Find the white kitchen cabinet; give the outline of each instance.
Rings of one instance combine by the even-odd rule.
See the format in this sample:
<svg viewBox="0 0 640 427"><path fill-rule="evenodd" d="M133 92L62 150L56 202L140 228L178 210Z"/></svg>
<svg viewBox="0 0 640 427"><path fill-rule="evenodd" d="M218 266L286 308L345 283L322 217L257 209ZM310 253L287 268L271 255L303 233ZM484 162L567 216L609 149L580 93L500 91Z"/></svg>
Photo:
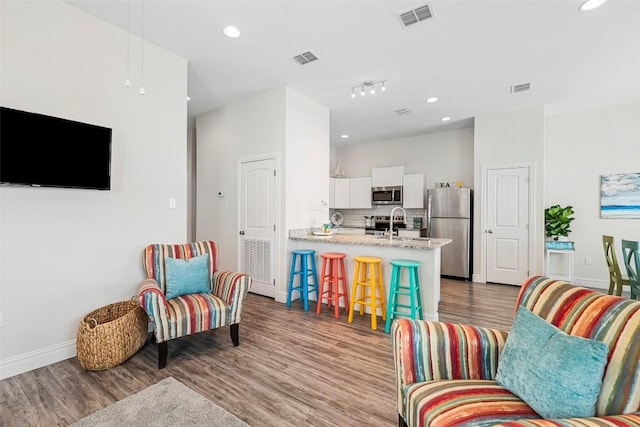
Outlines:
<svg viewBox="0 0 640 427"><path fill-rule="evenodd" d="M378 187L401 186L403 185L404 166L395 166L397 167L374 168L372 170L372 187Z"/></svg>
<svg viewBox="0 0 640 427"><path fill-rule="evenodd" d="M349 207L352 208L371 208L371 186L372 179L367 177L368 178L355 178L349 180L349 200L350 198Z"/></svg>
<svg viewBox="0 0 640 427"><path fill-rule="evenodd" d="M408 175L404 175L402 180L403 192L403 208L416 208L420 209L424 208L424 201L425 197L424 190L424 174L412 174Z"/></svg>
<svg viewBox="0 0 640 427"><path fill-rule="evenodd" d="M335 204L335 179L333 178L329 178L329 208L333 208Z"/></svg>
<svg viewBox="0 0 640 427"><path fill-rule="evenodd" d="M350 184L349 179L344 179L330 178L330 188L329 207L332 208L339 209L350 208Z"/></svg>

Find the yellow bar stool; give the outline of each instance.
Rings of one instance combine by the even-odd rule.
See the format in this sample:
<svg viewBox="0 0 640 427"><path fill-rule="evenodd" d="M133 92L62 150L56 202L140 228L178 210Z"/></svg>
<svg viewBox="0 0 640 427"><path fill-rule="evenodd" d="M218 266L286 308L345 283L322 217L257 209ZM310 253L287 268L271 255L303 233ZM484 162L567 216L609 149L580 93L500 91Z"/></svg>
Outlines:
<svg viewBox="0 0 640 427"><path fill-rule="evenodd" d="M371 307L371 329L377 330L377 311L379 306L381 310L382 319L386 321L385 296L382 269L382 258L373 256L355 256L355 270L351 295L348 323L352 323L356 304L359 304L360 315L363 315L365 306Z"/></svg>

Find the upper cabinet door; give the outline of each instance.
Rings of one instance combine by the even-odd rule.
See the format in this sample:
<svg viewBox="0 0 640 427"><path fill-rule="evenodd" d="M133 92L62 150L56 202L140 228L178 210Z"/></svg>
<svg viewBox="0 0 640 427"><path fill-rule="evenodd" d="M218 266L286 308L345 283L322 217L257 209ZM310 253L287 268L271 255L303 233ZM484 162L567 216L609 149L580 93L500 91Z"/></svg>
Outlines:
<svg viewBox="0 0 640 427"><path fill-rule="evenodd" d="M372 177L372 184L371 182L372 187L382 187L386 186L387 174L386 168L374 168L371 173Z"/></svg>
<svg viewBox="0 0 640 427"><path fill-rule="evenodd" d="M398 167L374 168L372 170L372 187L380 187L399 186L403 185L404 166L396 166Z"/></svg>
<svg viewBox="0 0 640 427"><path fill-rule="evenodd" d="M331 206L331 199L330 202L330 207L332 208L339 209L350 208L350 179L333 179L334 189L333 206Z"/></svg>
<svg viewBox="0 0 640 427"><path fill-rule="evenodd" d="M363 208L367 209L372 207L371 202L371 196L372 178L355 178L350 180L350 190L349 194L350 198L350 208Z"/></svg>
<svg viewBox="0 0 640 427"><path fill-rule="evenodd" d="M396 167L391 167L387 168L387 182L386 186L402 186L403 184L404 166L398 166Z"/></svg>
<svg viewBox="0 0 640 427"><path fill-rule="evenodd" d="M424 208L425 193L424 190L424 174L403 175L403 208L415 208L420 209Z"/></svg>
<svg viewBox="0 0 640 427"><path fill-rule="evenodd" d="M329 208L334 208L335 206L335 178L330 178L329 181Z"/></svg>

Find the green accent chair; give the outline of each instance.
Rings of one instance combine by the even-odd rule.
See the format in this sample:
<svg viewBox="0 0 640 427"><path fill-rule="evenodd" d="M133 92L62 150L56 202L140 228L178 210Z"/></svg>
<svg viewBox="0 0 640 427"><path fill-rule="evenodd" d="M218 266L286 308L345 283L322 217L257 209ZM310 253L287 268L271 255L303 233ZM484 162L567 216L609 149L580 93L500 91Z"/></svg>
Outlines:
<svg viewBox="0 0 640 427"><path fill-rule="evenodd" d="M624 286L629 286L629 282L628 278L624 277L621 273L617 260L613 236L603 235L602 237L603 247L607 264L609 271L610 283L608 291L608 295L613 295L622 296L622 291ZM635 292L630 296L635 299Z"/></svg>
<svg viewBox="0 0 640 427"><path fill-rule="evenodd" d="M636 300L640 298L640 243L637 241L624 240L624 238L621 243L624 262L626 269L631 290L632 298L634 295Z"/></svg>

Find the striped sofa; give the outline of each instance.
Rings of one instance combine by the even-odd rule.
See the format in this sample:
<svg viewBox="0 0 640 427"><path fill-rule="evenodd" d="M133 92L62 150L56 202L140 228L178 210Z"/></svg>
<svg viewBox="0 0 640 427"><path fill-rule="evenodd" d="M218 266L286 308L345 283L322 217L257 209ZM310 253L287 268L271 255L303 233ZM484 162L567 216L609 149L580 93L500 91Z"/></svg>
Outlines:
<svg viewBox="0 0 640 427"><path fill-rule="evenodd" d="M596 417L553 420L543 419L524 402L495 381L498 363L508 335L507 331L464 325L405 319L394 320L392 337L397 385L397 405L400 426L475 426L640 426L640 302L616 296L609 295L537 275L524 281L515 306L522 305L547 321L571 335L604 341L610 348L596 409Z"/></svg>
<svg viewBox="0 0 640 427"><path fill-rule="evenodd" d="M218 246L214 241L203 241L194 243L173 245L161 244L153 244L146 247L143 253L143 265L148 278L142 281L139 290L139 302L152 320L154 327L154 336L158 346L158 365L160 369L166 366L169 340L229 325L233 346L239 345L239 324L244 299L252 283L251 277L242 273L217 270ZM210 281L211 292L182 295L171 299L166 299L165 259L170 258L188 259L208 253L211 276Z"/></svg>

